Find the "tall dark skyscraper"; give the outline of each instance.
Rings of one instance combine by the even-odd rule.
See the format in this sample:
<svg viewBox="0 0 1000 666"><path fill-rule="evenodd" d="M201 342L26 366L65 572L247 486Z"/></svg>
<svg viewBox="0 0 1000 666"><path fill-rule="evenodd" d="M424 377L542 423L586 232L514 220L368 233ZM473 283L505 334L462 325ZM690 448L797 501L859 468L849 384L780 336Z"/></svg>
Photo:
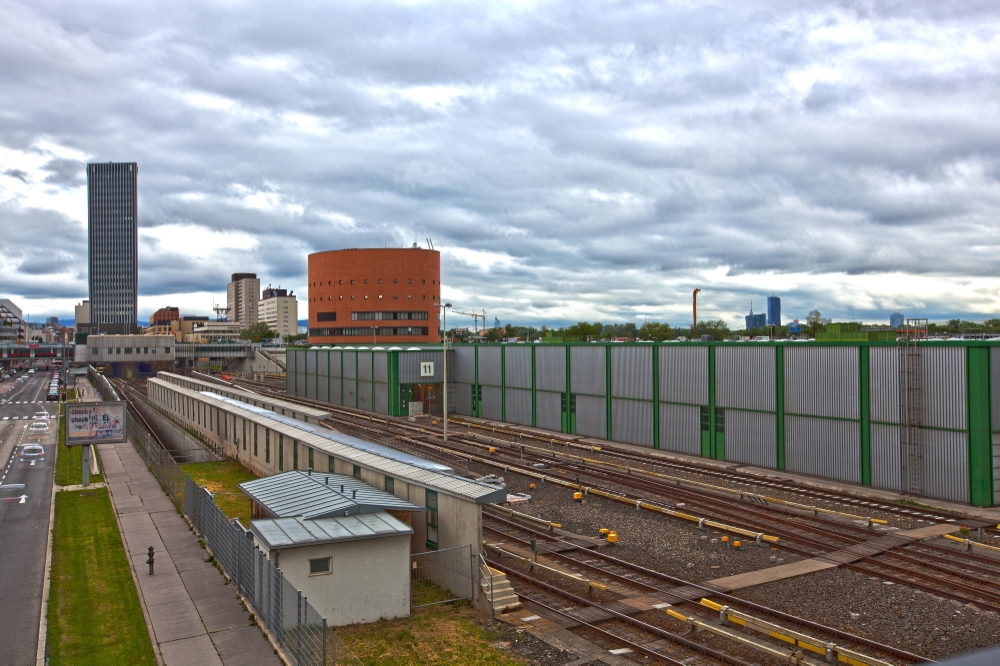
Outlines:
<svg viewBox="0 0 1000 666"><path fill-rule="evenodd" d="M91 332L135 334L137 322L137 163L100 163L87 165L88 193L88 225L90 328Z"/></svg>

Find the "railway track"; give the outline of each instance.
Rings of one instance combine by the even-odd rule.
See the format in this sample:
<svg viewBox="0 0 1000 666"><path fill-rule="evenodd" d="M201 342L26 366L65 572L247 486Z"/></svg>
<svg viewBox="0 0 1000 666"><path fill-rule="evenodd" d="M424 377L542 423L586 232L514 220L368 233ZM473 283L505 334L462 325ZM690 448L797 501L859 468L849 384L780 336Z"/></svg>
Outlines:
<svg viewBox="0 0 1000 666"><path fill-rule="evenodd" d="M676 513L682 502L684 510L695 511L707 519L728 522L748 532L765 533L779 537L779 547L804 557L827 557L871 540L875 533L866 528L820 517L778 504L761 505L635 473L627 465L623 471L595 464L579 457L567 458L554 449L544 452L511 440L513 431L473 435L452 431L446 445L438 436L438 430L401 420L269 391L282 399L323 408L333 413L330 424L339 429L354 430L365 435L406 442L408 446L440 453L444 452L501 470L538 478L540 464L547 473L540 475L568 486L576 485L584 490L614 495L620 501L635 502L637 507ZM983 556L958 552L930 544L901 544L839 563L842 567L1000 613L1000 561ZM946 512L924 513L929 518L957 523L957 519ZM487 426L462 421L466 425L483 431ZM757 485L771 485L765 480L752 478ZM495 434L506 434L508 439L499 439ZM626 451L624 458L634 455ZM566 445L581 446L569 441Z"/></svg>
<svg viewBox="0 0 1000 666"><path fill-rule="evenodd" d="M769 608L681 578L645 568L596 550L586 549L545 532L521 524L498 515L498 511L487 508L484 512L484 531L489 532L507 541L513 541L525 548L530 547L529 536L546 543L538 544L538 552L548 558L568 565L571 569L590 573L592 578L634 589L641 593L661 593L675 605L687 604L686 608L707 621L715 619L718 615L699 602L699 598L711 596L719 599L727 605L764 615L787 624L792 624L804 631L819 633L825 642L847 643L852 647L876 650L875 657L893 656L914 663L928 660L920 655ZM511 534L512 529L526 536L518 537Z"/></svg>

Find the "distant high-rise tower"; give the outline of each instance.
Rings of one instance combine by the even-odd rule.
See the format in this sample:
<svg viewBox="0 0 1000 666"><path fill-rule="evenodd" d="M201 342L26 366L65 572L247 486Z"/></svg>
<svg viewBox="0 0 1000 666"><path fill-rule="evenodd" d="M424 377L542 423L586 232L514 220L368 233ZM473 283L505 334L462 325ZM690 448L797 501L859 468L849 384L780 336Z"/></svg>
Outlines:
<svg viewBox="0 0 1000 666"><path fill-rule="evenodd" d="M234 273L227 288L228 321L239 323L244 329L258 322L258 306L260 298L260 281L254 273Z"/></svg>
<svg viewBox="0 0 1000 666"><path fill-rule="evenodd" d="M752 300L751 302L750 313L745 318L745 326L748 331L762 329L766 326L766 315L762 313L758 314L754 314L752 308Z"/></svg>
<svg viewBox="0 0 1000 666"><path fill-rule="evenodd" d="M781 326L781 311L780 298L773 295L767 298L767 311L766 326Z"/></svg>
<svg viewBox="0 0 1000 666"><path fill-rule="evenodd" d="M88 197L88 230L90 331L117 334L135 334L137 326L137 163L101 163L87 165Z"/></svg>
<svg viewBox="0 0 1000 666"><path fill-rule="evenodd" d="M903 326L904 320L904 314L896 312L890 315L890 325L894 328L899 328Z"/></svg>

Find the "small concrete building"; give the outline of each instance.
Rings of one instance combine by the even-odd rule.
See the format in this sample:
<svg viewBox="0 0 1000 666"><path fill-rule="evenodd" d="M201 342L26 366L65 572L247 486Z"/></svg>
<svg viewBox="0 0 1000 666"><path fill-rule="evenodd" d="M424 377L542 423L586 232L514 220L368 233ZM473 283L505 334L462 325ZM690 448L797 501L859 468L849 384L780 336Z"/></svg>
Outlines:
<svg viewBox="0 0 1000 666"><path fill-rule="evenodd" d="M409 514L425 512L424 508L345 475L298 470L246 482L239 486L253 501L253 519L249 526L255 542L269 559L327 620L330 625L337 626L408 616L410 607L410 539L413 531Z"/></svg>

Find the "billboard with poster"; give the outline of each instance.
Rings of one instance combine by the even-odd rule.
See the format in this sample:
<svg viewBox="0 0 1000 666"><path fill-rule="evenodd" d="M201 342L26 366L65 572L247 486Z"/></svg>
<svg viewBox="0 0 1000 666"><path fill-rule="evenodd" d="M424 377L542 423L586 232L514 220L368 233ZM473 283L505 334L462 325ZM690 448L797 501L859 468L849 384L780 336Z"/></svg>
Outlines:
<svg viewBox="0 0 1000 666"><path fill-rule="evenodd" d="M66 426L66 446L74 446L123 442L127 441L126 428L127 409L125 403L120 401L111 401L107 402L65 403L64 415Z"/></svg>

